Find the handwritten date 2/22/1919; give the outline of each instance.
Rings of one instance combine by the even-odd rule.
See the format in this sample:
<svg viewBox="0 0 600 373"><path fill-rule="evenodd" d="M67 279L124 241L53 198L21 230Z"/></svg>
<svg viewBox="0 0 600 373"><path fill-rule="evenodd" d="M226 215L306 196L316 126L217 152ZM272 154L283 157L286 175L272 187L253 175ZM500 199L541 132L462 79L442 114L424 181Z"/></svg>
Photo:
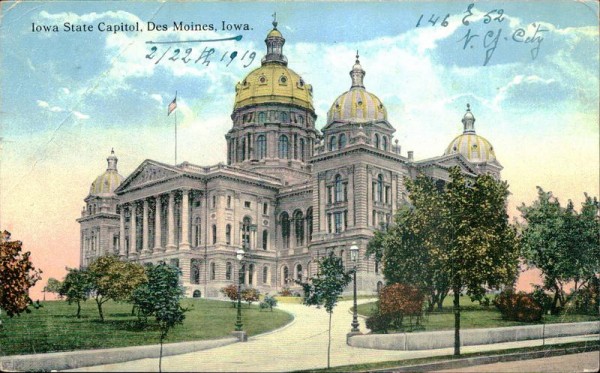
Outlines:
<svg viewBox="0 0 600 373"><path fill-rule="evenodd" d="M528 28L517 28L510 36L501 36L505 34L503 27L493 30L488 30L483 34L476 33L469 27L463 37L457 42L464 42L462 49L473 48L480 41L485 51L485 57L483 65L486 66L492 58L500 40L511 42L526 44L532 44L530 54L533 61L537 58L542 41L544 40L543 33L550 30L544 28L538 23L532 23ZM424 21L426 15L421 15L414 27L426 26L428 24L432 27L438 25L446 28L449 24L450 13L442 17L432 13L427 21ZM493 9L484 14L483 19L483 24L499 24L503 22L505 13L503 9ZM470 19L474 15L472 11L475 5L472 3L468 5L461 22L463 26L470 26Z"/></svg>
<svg viewBox="0 0 600 373"><path fill-rule="evenodd" d="M244 69L245 68L252 64L256 56L256 52L247 50L242 54L235 50L232 51L228 50L223 53L218 52L215 48L204 47L204 48L200 53L199 49L194 50L193 48L175 48L174 50L172 46L162 50L156 46L153 46L145 57L151 60L156 58L155 65L165 60L174 62L178 60L186 64L192 62L196 64L200 63L208 67L211 61L215 61L221 63L225 63L227 67L235 60L242 61ZM240 55L242 56L238 59Z"/></svg>

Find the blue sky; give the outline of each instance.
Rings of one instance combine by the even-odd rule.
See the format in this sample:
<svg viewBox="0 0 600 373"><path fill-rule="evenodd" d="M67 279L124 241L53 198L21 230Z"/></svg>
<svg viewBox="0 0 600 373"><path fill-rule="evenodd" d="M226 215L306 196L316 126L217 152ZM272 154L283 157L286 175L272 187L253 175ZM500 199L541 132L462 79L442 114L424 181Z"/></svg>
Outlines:
<svg viewBox="0 0 600 373"><path fill-rule="evenodd" d="M205 165L225 161L225 133L229 129L235 84L260 63L265 51L264 38L271 27L272 13L276 10L280 29L286 39L284 50L291 67L313 86L318 128L323 127L330 103L350 86L349 70L359 49L367 89L381 97L404 153L414 149L416 160L441 155L449 142L462 131L461 119L468 102L476 118L476 130L493 144L511 188L510 210L534 198L536 184L553 191L562 200L582 201L584 191L598 196L598 128L599 78L598 5L595 1L505 2L477 1L466 26L462 23L469 1L357 3L335 2L202 3L198 2L27 2L1 2L0 25L0 136L5 139L2 151L0 222L44 260L58 251L67 253L67 265L77 265L79 227L75 221L92 180L106 168L105 158L113 147L119 159L119 169L125 177L146 158L173 163L173 117L166 118L166 106L178 91L179 159ZM240 33L244 39L211 44L217 51L208 67L200 63L147 59L150 48L146 41L184 40L232 37ZM69 33L61 30L64 22L96 25L140 22L144 29L147 21L169 25L169 31L112 33L92 32ZM191 23L248 23L252 30L239 32L173 32L172 22ZM60 33L32 32L32 25L59 25ZM539 28L542 39L535 60L531 55L539 39L523 44ZM228 66L219 60L223 54L237 51L240 55ZM240 56L256 52L254 62L245 68ZM486 64L486 51L499 33L498 42ZM190 55L195 61L203 46L188 44L194 50ZM427 22L433 14L440 17L434 27ZM502 8L502 22L493 20ZM473 36L465 48L465 35ZM440 25L448 13L447 26ZM488 11L492 20L485 22Z"/></svg>

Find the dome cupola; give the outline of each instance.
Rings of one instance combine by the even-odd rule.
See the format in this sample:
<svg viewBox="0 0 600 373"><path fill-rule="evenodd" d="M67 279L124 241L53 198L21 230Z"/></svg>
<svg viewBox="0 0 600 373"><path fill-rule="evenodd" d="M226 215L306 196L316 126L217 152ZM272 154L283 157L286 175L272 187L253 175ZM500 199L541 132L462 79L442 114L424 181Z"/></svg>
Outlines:
<svg viewBox="0 0 600 373"><path fill-rule="evenodd" d="M387 121L387 112L383 104L379 98L365 89L364 80L366 73L360 64L358 52L357 52L355 64L349 74L352 82L351 88L336 98L328 112L328 124L335 122L345 122L360 123L382 121Z"/></svg>
<svg viewBox="0 0 600 373"><path fill-rule="evenodd" d="M103 197L114 196L114 190L121 184L124 179L118 172L117 168L118 158L116 157L113 149L107 160L108 165L106 170L103 174L99 175L91 185L89 194L93 196Z"/></svg>
<svg viewBox="0 0 600 373"><path fill-rule="evenodd" d="M462 120L463 126L463 134L458 136L449 144L444 153L444 155L461 154L468 160L473 163L477 163L492 162L496 160L496 156L493 147L489 141L483 137L476 134L474 124L476 119L470 109L470 105L467 103L467 110Z"/></svg>

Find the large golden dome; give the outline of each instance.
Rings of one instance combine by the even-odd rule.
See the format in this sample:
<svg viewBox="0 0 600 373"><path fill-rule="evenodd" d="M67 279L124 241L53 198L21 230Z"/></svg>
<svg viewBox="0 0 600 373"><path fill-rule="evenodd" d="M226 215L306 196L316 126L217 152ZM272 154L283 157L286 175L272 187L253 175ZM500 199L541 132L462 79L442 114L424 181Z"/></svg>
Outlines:
<svg viewBox="0 0 600 373"><path fill-rule="evenodd" d="M108 165L107 169L103 174L99 175L91 185L89 194L93 196L100 196L100 197L113 195L115 189L124 181L124 177L118 173L117 169L117 165L118 159L114 154L114 150L111 150L111 155L107 159Z"/></svg>
<svg viewBox="0 0 600 373"><path fill-rule="evenodd" d="M277 22L273 22L274 28L269 32L265 41L267 45L267 54L261 61L262 66L249 73L244 80L236 85L236 92L234 110L250 105L269 103L293 104L310 110L314 110L312 102L312 86L305 83L301 77L287 66L287 59L282 53L282 48L285 40L277 28Z"/></svg>
<svg viewBox="0 0 600 373"><path fill-rule="evenodd" d="M474 163L491 162L496 160L496 156L493 147L489 141L483 137L476 134L474 127L475 118L474 117L470 110L470 105L467 104L467 111L462 120L464 127L464 133L453 139L446 149L443 155L457 154L461 154L468 160Z"/></svg>
<svg viewBox="0 0 600 373"><path fill-rule="evenodd" d="M387 121L387 112L383 104L379 98L365 89L363 82L364 77L366 74L360 65L358 53L355 64L350 72L352 80L352 85L349 91L342 93L333 103L328 113L328 124L335 121L359 123L361 122L382 121Z"/></svg>

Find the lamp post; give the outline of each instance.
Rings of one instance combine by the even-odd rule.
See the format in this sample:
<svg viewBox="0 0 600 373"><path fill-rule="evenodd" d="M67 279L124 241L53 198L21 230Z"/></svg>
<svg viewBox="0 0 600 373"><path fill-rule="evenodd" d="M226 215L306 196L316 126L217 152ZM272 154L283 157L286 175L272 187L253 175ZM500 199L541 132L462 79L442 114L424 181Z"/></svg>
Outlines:
<svg viewBox="0 0 600 373"><path fill-rule="evenodd" d="M353 311L353 317L351 325L352 326L351 333L359 333L359 324L357 314L357 290L356 281L357 263L359 248L356 244L356 242L353 242L350 248L350 252L351 260L353 263L353 306L354 304Z"/></svg>
<svg viewBox="0 0 600 373"><path fill-rule="evenodd" d="M237 303L237 316L235 326L235 331L239 332L242 331L242 326L243 326L242 322L241 313L241 290L242 278L243 274L241 270L242 268L242 261L244 257L245 252L241 249L236 251L236 257L238 260L238 280Z"/></svg>

